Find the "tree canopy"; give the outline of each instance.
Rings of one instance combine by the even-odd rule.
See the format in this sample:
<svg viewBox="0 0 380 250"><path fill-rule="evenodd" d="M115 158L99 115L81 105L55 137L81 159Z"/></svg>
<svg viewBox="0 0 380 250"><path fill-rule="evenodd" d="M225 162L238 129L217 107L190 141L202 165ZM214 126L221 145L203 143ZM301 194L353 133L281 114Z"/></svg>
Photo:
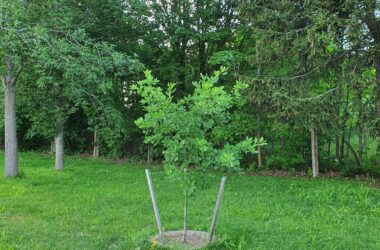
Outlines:
<svg viewBox="0 0 380 250"><path fill-rule="evenodd" d="M235 168L251 170L281 169L291 171L312 171L315 176L320 172L337 171L348 175L361 173L380 174L379 150L380 126L380 2L373 0L305 1L257 1L235 0L211 1L201 0L105 1L83 0L77 1L3 0L0 4L0 73L3 83L0 91L4 97L0 103L4 110L1 116L3 131L0 138L5 148L6 176L18 175L17 150L50 150L62 155L58 159L63 167L63 147L67 153L84 153L116 158L129 157L186 166L193 164L227 165L215 150L221 150ZM257 155L234 152L240 145L250 146L253 141L242 141L254 137L266 139L267 145L257 145ZM195 144L204 149L196 152L190 150ZM227 74L217 71L222 67Z"/></svg>

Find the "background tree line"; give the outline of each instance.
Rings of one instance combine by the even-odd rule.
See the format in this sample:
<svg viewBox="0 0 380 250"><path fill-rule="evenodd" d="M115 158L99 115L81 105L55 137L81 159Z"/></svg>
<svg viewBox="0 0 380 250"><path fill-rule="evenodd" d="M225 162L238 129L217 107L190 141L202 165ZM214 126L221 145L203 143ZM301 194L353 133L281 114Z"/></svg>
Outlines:
<svg viewBox="0 0 380 250"><path fill-rule="evenodd" d="M221 77L218 84L228 90L232 90L235 80L249 85L244 94L246 101L244 105L233 110L230 124L217 129L214 136L220 145L238 142L248 136L264 137L268 144L258 148L258 156L244 156L243 167L258 170L269 168L296 171L311 171L315 177L319 171L337 170L345 174L370 173L374 175L380 174L380 50L380 3L375 0L308 1L178 0L125 1L121 0L96 1L92 0L2 0L0 16L0 47L3 105L1 142L5 147L7 176L18 175L17 150L55 151L56 155L56 170L62 169L64 152L100 155L110 157L136 157L149 161L162 159L162 147L143 144L142 133L133 122L144 114L139 97L131 86L143 77L143 69L150 69L165 90L170 82L177 82L174 97L179 99L193 92L192 82L200 79L201 75L210 75L222 65L228 67L228 74Z"/></svg>

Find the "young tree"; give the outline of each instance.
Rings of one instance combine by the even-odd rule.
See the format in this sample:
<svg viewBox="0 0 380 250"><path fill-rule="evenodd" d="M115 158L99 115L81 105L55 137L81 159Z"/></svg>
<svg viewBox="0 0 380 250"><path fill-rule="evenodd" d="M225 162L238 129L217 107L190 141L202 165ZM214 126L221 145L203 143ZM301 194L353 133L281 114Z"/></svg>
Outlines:
<svg viewBox="0 0 380 250"><path fill-rule="evenodd" d="M216 86L220 76L226 71L222 66L221 71L217 71L210 77L205 76L198 82L194 82L194 93L176 101L172 97L175 90L175 84L170 84L166 91L157 86L158 81L152 77L150 71L145 72L146 79L139 82L133 87L142 98L142 103L146 112L145 116L136 121L137 126L142 129L145 135L145 143L160 144L164 147L165 169L170 176L182 176L185 201L184 210L184 230L183 241L186 242L187 220L187 212L188 198L194 187L193 173L198 170L207 169L220 169L235 170L239 168L239 161L244 153L256 153L257 145L263 145L263 139L254 139L248 138L236 144L217 145L213 136L213 131L216 127L228 124L231 115L230 111L233 106L241 105L244 100L239 92L248 86L239 82L234 85L233 91L229 93L222 87Z"/></svg>
<svg viewBox="0 0 380 250"><path fill-rule="evenodd" d="M32 67L36 77L37 86L35 86L35 93L44 94L44 98L32 98L33 94L28 98L27 103L35 105L31 110L30 118L34 125L38 127L46 137L55 136L55 152L56 156L55 165L56 170L60 170L63 168L64 148L64 128L68 117L80 108L85 109L92 105L92 100L101 94L99 93L106 93L112 86L111 78L108 78L109 72L126 65L126 57L122 54L115 52L110 45L103 43L93 43L81 30L73 31L68 30L62 33L63 36L69 36L70 40L62 39L59 34L52 36L46 35L47 39L40 39L32 55L36 62Z"/></svg>
<svg viewBox="0 0 380 250"><path fill-rule="evenodd" d="M30 33L28 24L25 23L26 17L25 13L28 6L28 1L22 1L16 0L14 1L2 1L0 7L0 58L1 62L0 67L0 72L2 79L4 90L4 106L5 138L5 177L10 177L17 176L19 172L18 167L17 155L18 149L17 145L16 108L16 84L21 72L24 68L25 58L24 51L25 41L29 40Z"/></svg>

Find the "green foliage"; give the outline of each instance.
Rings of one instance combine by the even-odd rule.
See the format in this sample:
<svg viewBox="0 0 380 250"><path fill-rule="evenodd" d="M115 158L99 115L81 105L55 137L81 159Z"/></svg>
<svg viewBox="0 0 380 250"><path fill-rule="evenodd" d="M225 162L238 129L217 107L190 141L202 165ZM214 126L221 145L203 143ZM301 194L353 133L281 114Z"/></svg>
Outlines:
<svg viewBox="0 0 380 250"><path fill-rule="evenodd" d="M137 126L143 130L146 136L145 143L162 144L164 148L165 165L171 167L178 167L182 169L192 168L237 169L243 153L255 153L257 144L263 144L263 140L248 138L234 145L227 143L224 145L215 145L215 140L212 135L215 128L227 124L230 120L230 109L235 105L241 102L241 98L240 91L248 86L238 82L234 87L233 93L227 93L223 87L216 86L220 76L225 73L225 68L222 67L220 71L216 71L211 77L205 76L198 82L194 82L194 93L174 102L173 94L175 89L175 84L170 84L165 92L157 85L158 81L152 77L150 71L145 71L146 79L139 82L133 87L142 97L142 103L146 112L145 116L136 121Z"/></svg>
<svg viewBox="0 0 380 250"><path fill-rule="evenodd" d="M266 146L263 151L263 165L281 165L292 162L291 158L299 159L285 168L299 169L304 161L306 167L310 160L308 128L312 125L317 127L321 170L333 169L340 170L345 162L352 161L352 155L339 157L337 165L333 157L325 157L327 144L338 137L341 142L357 131L368 138L368 143L359 147L356 137L349 139L355 150L363 154L361 168L366 171L377 168L376 153L379 149L379 84L376 79L376 61L379 56L377 38L379 22L375 16L379 5L371 1L230 1L125 1L121 0L103 1L88 0L82 1L60 0L43 1L3 0L0 4L0 73L2 77L22 69L17 81L17 115L20 149L40 149L47 145L61 123L77 120L80 125L65 127L71 148L81 145L75 152L80 153L90 151L95 129L100 133L101 154L113 157L146 157L143 134L134 121L145 114L138 95L130 89L145 67L150 68L160 81L154 86L162 88L165 100L168 90L173 101L184 100L183 107L188 105L185 97L192 95L196 86L189 83L211 73L221 65L227 65L231 73L221 78L215 85L222 88L237 99L224 101L233 103L228 107L221 107L229 112L227 122L222 122L215 116L215 121L203 125L210 128L204 142L201 135L197 141L187 142L192 147L222 149L226 144L235 145L247 137L262 136L273 141L275 150L269 153ZM218 165L236 165L239 157L227 152L222 157L212 152L204 158L215 158ZM288 134L294 135L294 147L289 143L278 151L279 142ZM243 153L240 161L243 166L251 165L254 157ZM4 59L11 56L15 68L9 73ZM235 87L236 80L250 85L242 91ZM155 161L162 161L161 149L156 147ZM170 153L173 162L180 150L177 146L177 152ZM348 151L344 144L338 151ZM203 158L199 151L193 158ZM176 111L181 105L174 106L167 104ZM176 81L175 87L168 85ZM178 140L174 144L182 143Z"/></svg>
<svg viewBox="0 0 380 250"><path fill-rule="evenodd" d="M287 152L289 153L281 154L277 154L274 156L269 156L266 160L266 166L271 169L279 169L288 171L292 171L296 169L299 171L301 170L305 170L307 166L307 163L303 157L299 154L294 154Z"/></svg>

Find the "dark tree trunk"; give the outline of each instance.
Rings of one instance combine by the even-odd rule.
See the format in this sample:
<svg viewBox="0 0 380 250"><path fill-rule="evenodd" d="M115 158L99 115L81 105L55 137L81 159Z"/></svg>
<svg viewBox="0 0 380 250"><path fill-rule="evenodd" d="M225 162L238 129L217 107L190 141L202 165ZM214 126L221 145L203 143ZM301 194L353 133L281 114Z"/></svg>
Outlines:
<svg viewBox="0 0 380 250"><path fill-rule="evenodd" d="M359 104L359 111L357 124L358 132L358 145L359 149L358 151L358 155L360 162L361 163L362 163L364 150L364 140L363 142L364 134L364 123L363 121L364 117L362 97L362 90L359 85L357 96Z"/></svg>
<svg viewBox="0 0 380 250"><path fill-rule="evenodd" d="M348 119L349 114L348 110L349 102L349 94L350 90L348 86L347 88L346 98L345 102L344 115L343 114L341 133L340 156L342 160L345 158L345 142L344 142L346 139L346 123Z"/></svg>
<svg viewBox="0 0 380 250"><path fill-rule="evenodd" d="M376 59L376 85L375 89L376 95L376 117L377 121L375 125L376 127L377 138L378 142L378 146L377 151L380 151L380 55L378 55Z"/></svg>
<svg viewBox="0 0 380 250"><path fill-rule="evenodd" d="M356 152L352 145L351 145L349 141L345 140L344 142L346 143L349 150L351 150L351 151L353 154L356 162L359 167L361 164L359 157L359 156Z"/></svg>
<svg viewBox="0 0 380 250"><path fill-rule="evenodd" d="M153 146L149 144L147 146L147 164L150 165L152 164L153 160Z"/></svg>
<svg viewBox="0 0 380 250"><path fill-rule="evenodd" d="M377 150L380 151L380 53L377 51L374 57L374 63L376 70L376 84L374 90L375 95L376 117L375 117L377 121L375 125L376 127L377 138L378 142L378 146ZM365 24L366 24L371 35L375 43L374 48L378 47L380 44L380 22L376 16L376 11L378 10L371 8L367 8L370 10L366 13L363 13L363 20Z"/></svg>
<svg viewBox="0 0 380 250"><path fill-rule="evenodd" d="M270 151L270 155L273 156L275 152L275 138L272 138L271 142Z"/></svg>
<svg viewBox="0 0 380 250"><path fill-rule="evenodd" d="M364 145L363 138L364 134L363 131L364 133L363 126L361 125L359 125L358 134L358 138L359 142L358 140L359 152L359 159L361 163L363 159Z"/></svg>
<svg viewBox="0 0 380 250"><path fill-rule="evenodd" d="M351 140L352 127L350 125L348 132L347 141L350 142ZM346 157L349 158L349 153L350 149L349 151L347 147L346 153Z"/></svg>
<svg viewBox="0 0 380 250"><path fill-rule="evenodd" d="M199 68L200 74L206 75L206 57L205 52L206 54L206 49L205 40L204 42L203 38L199 38Z"/></svg>
<svg viewBox="0 0 380 250"><path fill-rule="evenodd" d="M328 140L327 151L327 160L330 161L331 159L331 139L330 136Z"/></svg>
<svg viewBox="0 0 380 250"><path fill-rule="evenodd" d="M179 80L185 87L186 75L185 73L186 69L186 53L187 39L183 38L182 38L180 50L179 63L181 68L179 70Z"/></svg>
<svg viewBox="0 0 380 250"><path fill-rule="evenodd" d="M261 168L263 164L262 157L262 151L261 146L258 146L257 149L257 154L258 166ZM261 136L261 130L260 125L261 121L260 117L260 113L259 112L261 111L256 111L258 112L256 118L258 126L257 134L257 138L260 138ZM260 109L261 108L257 109L260 110Z"/></svg>
<svg viewBox="0 0 380 250"><path fill-rule="evenodd" d="M340 161L341 161L340 154L340 142L339 135L336 135L335 145L336 143L335 151L335 155L337 160Z"/></svg>

